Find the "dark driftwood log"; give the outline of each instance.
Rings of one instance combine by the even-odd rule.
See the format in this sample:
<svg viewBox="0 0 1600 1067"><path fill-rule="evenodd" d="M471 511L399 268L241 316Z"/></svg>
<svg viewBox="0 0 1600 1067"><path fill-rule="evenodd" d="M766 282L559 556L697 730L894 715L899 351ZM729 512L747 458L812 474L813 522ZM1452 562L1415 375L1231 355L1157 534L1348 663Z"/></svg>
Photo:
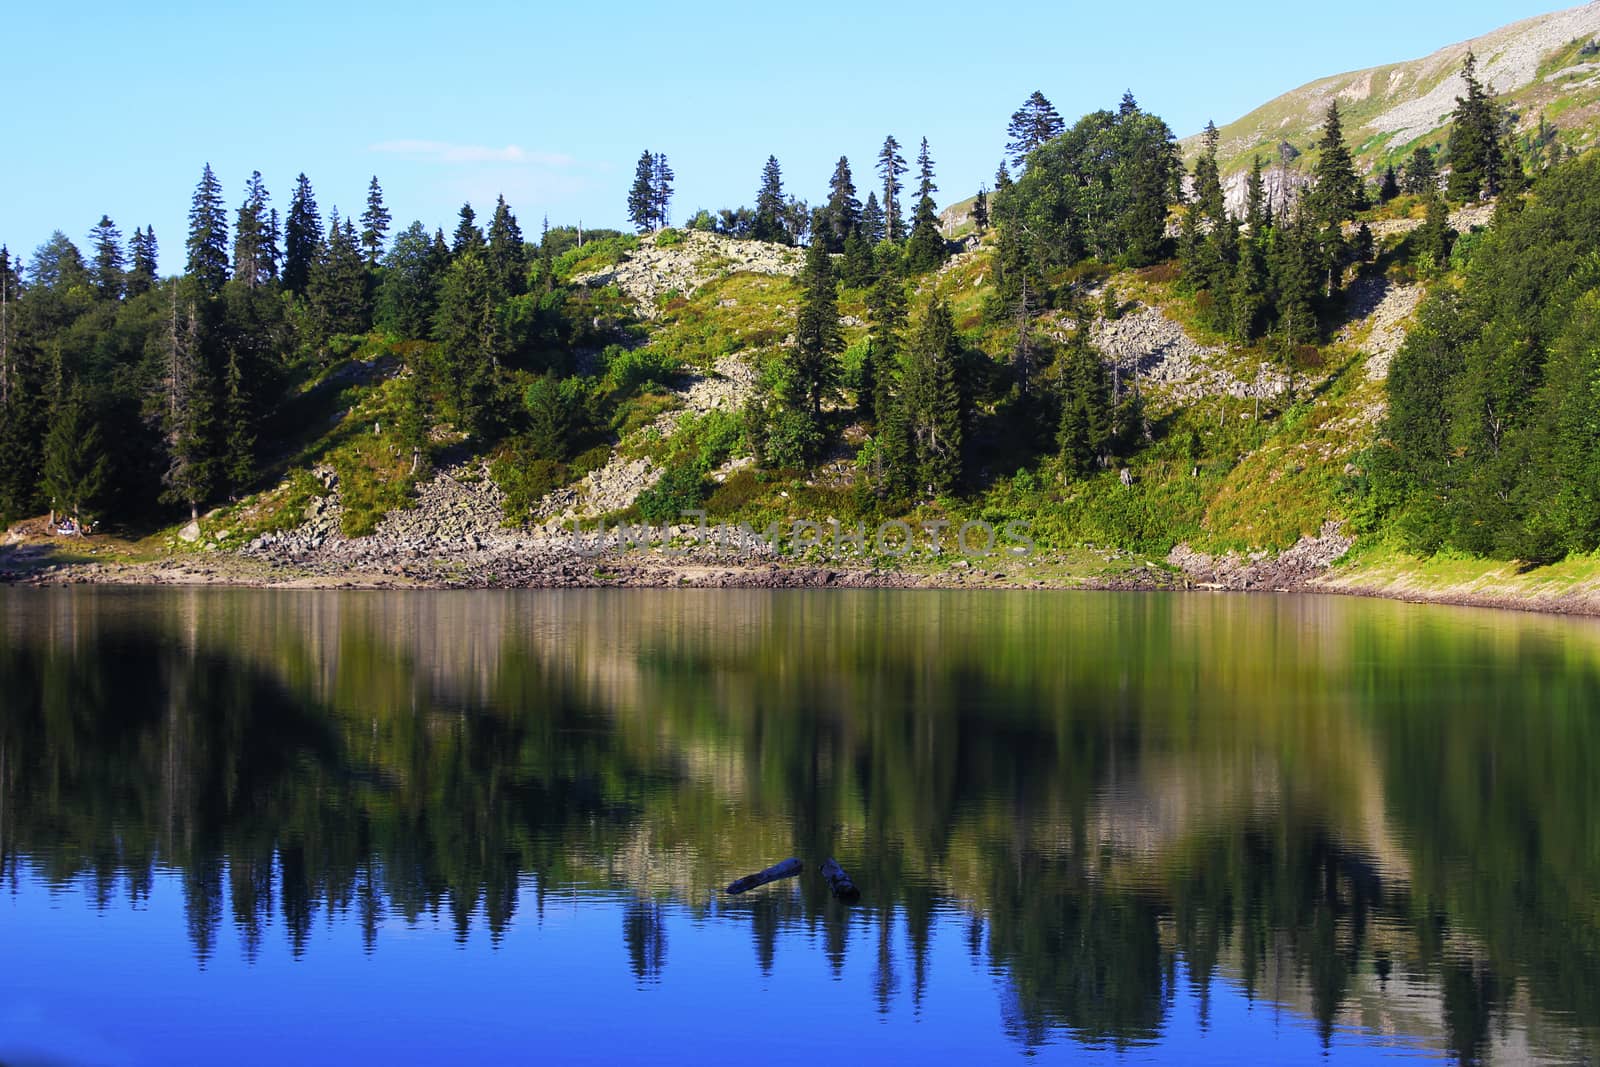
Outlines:
<svg viewBox="0 0 1600 1067"><path fill-rule="evenodd" d="M854 901L859 899L860 893L850 877L831 856L821 867L821 872L833 893L839 900Z"/></svg>
<svg viewBox="0 0 1600 1067"><path fill-rule="evenodd" d="M791 858L759 872L741 878L726 886L726 893L733 895L740 894L778 880L798 876L803 870L803 863L797 858Z"/></svg>

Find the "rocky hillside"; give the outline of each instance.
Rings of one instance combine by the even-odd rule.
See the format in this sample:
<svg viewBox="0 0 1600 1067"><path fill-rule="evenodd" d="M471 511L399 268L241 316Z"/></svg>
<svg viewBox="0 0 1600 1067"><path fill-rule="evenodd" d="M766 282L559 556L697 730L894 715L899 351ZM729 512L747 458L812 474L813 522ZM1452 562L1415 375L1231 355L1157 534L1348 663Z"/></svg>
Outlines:
<svg viewBox="0 0 1600 1067"><path fill-rule="evenodd" d="M1480 79L1511 109L1522 132L1537 126L1541 116L1558 127L1562 142L1580 150L1593 144L1600 122L1600 2L1520 21L1478 37L1446 46L1424 58L1322 78L1286 93L1222 127L1218 156L1231 190L1243 191L1241 178L1257 155L1271 168L1268 181L1280 189L1310 169L1311 155L1329 101L1339 100L1346 134L1360 165L1373 169L1402 161L1419 145L1443 145L1456 97L1465 91L1459 71L1469 50L1477 55ZM1198 135L1182 142L1188 158L1199 151Z"/></svg>

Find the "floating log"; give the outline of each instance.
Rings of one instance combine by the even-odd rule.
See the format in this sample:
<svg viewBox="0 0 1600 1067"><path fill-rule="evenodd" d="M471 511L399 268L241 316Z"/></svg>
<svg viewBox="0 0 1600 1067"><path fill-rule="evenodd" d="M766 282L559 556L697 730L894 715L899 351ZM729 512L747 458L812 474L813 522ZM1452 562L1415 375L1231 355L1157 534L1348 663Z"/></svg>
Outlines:
<svg viewBox="0 0 1600 1067"><path fill-rule="evenodd" d="M850 877L831 856L821 867L821 873L827 882L835 897L841 900L853 902L860 899L860 892Z"/></svg>
<svg viewBox="0 0 1600 1067"><path fill-rule="evenodd" d="M741 894L774 881L797 876L803 871L803 862L797 858L791 858L759 872L742 877L728 885L725 890L728 895Z"/></svg>

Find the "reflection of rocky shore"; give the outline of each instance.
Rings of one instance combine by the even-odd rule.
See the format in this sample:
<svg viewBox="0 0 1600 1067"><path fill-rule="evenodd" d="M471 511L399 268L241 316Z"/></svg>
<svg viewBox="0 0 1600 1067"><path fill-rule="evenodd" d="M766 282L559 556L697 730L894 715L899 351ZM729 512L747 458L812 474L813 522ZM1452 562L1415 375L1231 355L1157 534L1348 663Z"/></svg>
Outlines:
<svg viewBox="0 0 1600 1067"><path fill-rule="evenodd" d="M765 970L783 932L814 931L831 958L883 951L877 930L905 929L909 957L879 961L884 987L918 995L934 926L969 915L984 957L1009 977L1021 1039L1144 1040L1165 1025L1174 973L1234 984L1334 1031L1352 1025L1461 1050L1565 1049L1573 1036L1546 1016L1594 1018L1592 926L1564 888L1591 883L1580 832L1594 807L1574 769L1597 748L1584 719L1501 715L1531 691L1485 680L1488 664L1529 663L1537 708L1582 707L1596 693L1595 649L1551 619L1479 628L1382 604L1290 599L787 596L592 593L384 596L89 590L0 596L0 871L13 882L85 880L104 901L143 893L162 866L181 870L196 953L205 960L230 922L249 951L273 925L298 948L319 916L361 923L374 947L388 925L444 914L462 939L508 937L549 891L622 893L633 902L621 929L640 981L656 980L683 946L664 937L663 905L750 926ZM716 894L732 875L785 855L838 855L866 892L860 911L839 910L815 878L738 906ZM1537 846L1470 814L1492 754L1494 802L1545 828ZM1551 888L1497 898L1502 872ZM1406 706L1378 701L1410 684L1429 699ZM1441 701L1453 709L1448 729L1420 717ZM1470 685L1440 666L1475 665Z"/></svg>

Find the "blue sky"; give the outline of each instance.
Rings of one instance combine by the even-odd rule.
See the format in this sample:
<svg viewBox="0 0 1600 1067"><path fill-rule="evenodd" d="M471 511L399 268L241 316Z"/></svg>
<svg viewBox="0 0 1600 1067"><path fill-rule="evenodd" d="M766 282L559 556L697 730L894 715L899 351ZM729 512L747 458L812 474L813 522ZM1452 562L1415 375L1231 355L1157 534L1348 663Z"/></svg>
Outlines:
<svg viewBox="0 0 1600 1067"><path fill-rule="evenodd" d="M1457 0L1448 7L1363 0L1319 6L1314 34L1278 0L1231 3L688 3L337 3L222 4L17 1L0 21L8 104L0 157L0 241L28 253L58 228L81 245L103 211L123 229L154 224L167 271L181 268L187 203L204 162L211 162L233 207L251 170L261 170L280 210L300 170L310 176L322 210L360 211L370 175L378 174L398 227L414 218L449 229L464 198L484 212L502 191L531 235L542 219L621 227L634 163L644 147L667 153L677 176L673 216L750 202L767 154L778 155L789 191L816 202L840 154L850 156L864 198L876 149L892 131L911 159L921 136L930 140L943 202L968 196L996 170L1009 113L1037 87L1069 118L1116 102L1126 87L1184 136L1214 117L1220 124L1314 77L1415 57L1551 7L1548 0Z"/></svg>

